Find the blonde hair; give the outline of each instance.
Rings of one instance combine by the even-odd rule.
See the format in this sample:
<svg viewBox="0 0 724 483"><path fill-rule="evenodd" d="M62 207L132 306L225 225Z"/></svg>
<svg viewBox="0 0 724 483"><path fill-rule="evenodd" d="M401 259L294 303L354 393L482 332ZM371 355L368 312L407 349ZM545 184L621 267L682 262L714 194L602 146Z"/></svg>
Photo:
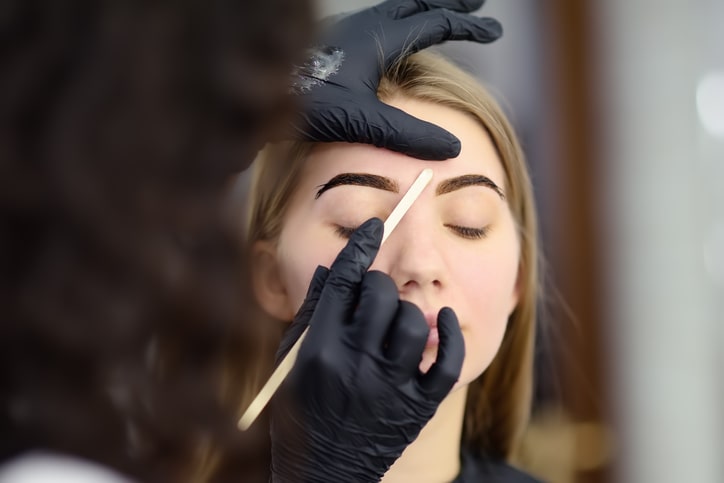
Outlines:
<svg viewBox="0 0 724 483"><path fill-rule="evenodd" d="M532 394L533 368L533 353L538 282L537 223L532 189L523 154L510 123L492 97L473 77L440 56L426 52L420 52L401 60L387 72L379 87L378 97L385 102L399 96L444 105L474 117L488 133L497 151L505 173L506 198L517 227L521 247L518 284L520 301L509 319L505 335L498 353L486 371L469 386L463 437L464 445L496 458L509 459L519 443L529 417ZM259 240L278 241L286 211L304 162L313 145L309 143L293 142L268 147L256 164L252 184L248 221L248 236L251 243Z"/></svg>

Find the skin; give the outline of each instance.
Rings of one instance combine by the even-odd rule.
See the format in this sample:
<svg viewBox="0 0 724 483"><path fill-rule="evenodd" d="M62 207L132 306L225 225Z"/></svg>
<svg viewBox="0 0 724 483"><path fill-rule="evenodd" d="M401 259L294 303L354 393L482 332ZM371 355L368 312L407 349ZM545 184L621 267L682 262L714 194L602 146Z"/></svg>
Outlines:
<svg viewBox="0 0 724 483"><path fill-rule="evenodd" d="M476 120L451 108L401 97L390 104L423 119L433 121L452 132L463 141L460 156L444 162L423 161L367 145L339 143L318 145L307 160L284 222L284 227L275 253L282 291L286 292L269 311L283 320L290 320L302 302L316 265L329 266L345 243L347 232L371 217L386 218L423 168L430 167L434 172L433 179L407 213L381 249L372 268L389 274L397 284L401 299L415 303L423 312L432 330L420 367L424 372L434 362L437 350L435 325L438 311L445 306L452 307L458 316L468 350L458 387L474 380L488 366L499 347L508 318L517 301L516 285L519 261L519 243L513 219L503 196L505 189L503 168L488 135ZM340 184L325 190L316 198L321 186L343 173L371 174L385 177L397 184L397 192L366 186ZM472 174L485 176L497 186L498 191L486 183L466 186L444 194L435 193L440 183L449 179Z"/></svg>
<svg viewBox="0 0 724 483"><path fill-rule="evenodd" d="M462 149L458 157L442 162L423 161L367 145L339 143L320 145L314 149L304 167L290 205L278 243L257 242L255 249L264 277L256 277L255 290L262 307L272 315L283 320L291 320L303 300L314 270L319 265L329 266L343 246L350 231L370 217L386 218L424 168L433 168L434 177L382 247L371 269L384 271L395 281L401 298L417 305L424 313L431 331L420 365L422 371L428 370L436 358L438 341L435 327L438 312L444 306L452 307L458 316L466 347L466 356L458 383L428 425L386 475L385 480L418 481L452 479L459 470L459 450L466 391L467 386L486 369L499 349L508 319L518 300L517 284L520 246L514 221L505 198L504 172L496 151L483 127L472 117L448 107L406 98L397 98L388 103L419 118L434 122L461 139ZM459 186L443 194L445 184L469 175L476 175L474 184ZM322 188L337 176L346 173L357 173L353 176L345 176L342 183ZM391 182L384 182L360 174L382 176ZM351 181L375 186L349 185Z"/></svg>

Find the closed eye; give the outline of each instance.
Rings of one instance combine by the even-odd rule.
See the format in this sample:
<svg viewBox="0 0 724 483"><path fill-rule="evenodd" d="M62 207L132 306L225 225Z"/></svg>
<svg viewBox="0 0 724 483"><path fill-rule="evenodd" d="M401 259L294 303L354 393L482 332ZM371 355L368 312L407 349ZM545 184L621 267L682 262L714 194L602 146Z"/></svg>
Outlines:
<svg viewBox="0 0 724 483"><path fill-rule="evenodd" d="M481 239L487 236L489 230L488 227L480 228L475 228L456 225L450 224L443 225L448 228L460 237L468 239Z"/></svg>
<svg viewBox="0 0 724 483"><path fill-rule="evenodd" d="M342 238L347 239L351 238L352 233L359 227L348 227L340 225L335 225L334 230L335 228L335 233Z"/></svg>
<svg viewBox="0 0 724 483"><path fill-rule="evenodd" d="M487 236L489 230L487 227L483 228L475 228L449 224L443 225L464 239L481 239ZM340 225L335 225L335 233L342 238L349 239L353 232L359 227L348 227Z"/></svg>

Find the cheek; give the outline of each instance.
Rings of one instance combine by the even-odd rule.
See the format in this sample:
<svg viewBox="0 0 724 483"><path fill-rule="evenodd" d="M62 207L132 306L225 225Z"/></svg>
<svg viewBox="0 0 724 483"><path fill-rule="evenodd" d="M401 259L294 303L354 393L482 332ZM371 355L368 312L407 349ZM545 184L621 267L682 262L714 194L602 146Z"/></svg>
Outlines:
<svg viewBox="0 0 724 483"><path fill-rule="evenodd" d="M295 313L303 302L307 292L309 284L316 268L320 265L329 267L336 257L340 249L344 246L342 241L320 226L308 226L304 229L285 230L280 240L278 255L280 262L280 272L283 283L287 291L292 309ZM293 232L293 236L288 235Z"/></svg>
<svg viewBox="0 0 724 483"><path fill-rule="evenodd" d="M498 351L507 326L508 318L517 298L516 287L519 260L517 244L507 244L474 256L467 257L456 265L456 289L458 293L454 296L459 305L459 315L466 343L466 358L460 380L464 384L469 383L480 375L490 364Z"/></svg>
<svg viewBox="0 0 724 483"><path fill-rule="evenodd" d="M471 307L477 313L494 315L501 314L507 317L516 297L515 289L518 271L519 259L516 251L510 250L506 252L499 251L472 258L469 261L460 265L458 280L464 280L460 289L465 300L469 301Z"/></svg>

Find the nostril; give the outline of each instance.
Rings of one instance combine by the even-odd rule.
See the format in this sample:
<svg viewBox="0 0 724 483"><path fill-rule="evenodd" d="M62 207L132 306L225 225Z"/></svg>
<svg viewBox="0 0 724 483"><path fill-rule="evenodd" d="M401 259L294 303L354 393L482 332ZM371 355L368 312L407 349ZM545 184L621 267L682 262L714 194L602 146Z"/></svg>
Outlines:
<svg viewBox="0 0 724 483"><path fill-rule="evenodd" d="M440 280L436 279L429 281L420 282L419 280L412 279L407 281L407 282L400 286L399 290L402 291L413 289L417 289L429 284L436 288L441 288L442 284Z"/></svg>
<svg viewBox="0 0 724 483"><path fill-rule="evenodd" d="M407 289L419 286L419 283L415 280L410 280L403 284L402 289Z"/></svg>

